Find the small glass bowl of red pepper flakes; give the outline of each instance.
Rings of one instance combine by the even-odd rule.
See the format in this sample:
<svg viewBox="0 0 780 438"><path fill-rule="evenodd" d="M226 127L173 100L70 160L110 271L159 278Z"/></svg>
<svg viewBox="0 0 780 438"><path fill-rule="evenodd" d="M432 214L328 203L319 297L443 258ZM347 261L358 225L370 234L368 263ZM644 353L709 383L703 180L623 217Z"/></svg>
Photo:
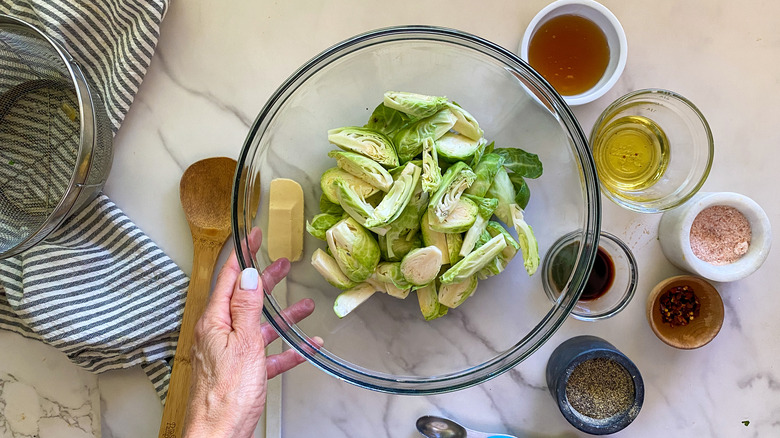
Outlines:
<svg viewBox="0 0 780 438"><path fill-rule="evenodd" d="M656 285L648 296L647 307L647 317L650 327L659 339L673 347L683 349L694 349L704 346L715 338L723 324L724 314L724 307L719 292L708 282L702 278L690 275L682 275L669 278Z"/></svg>

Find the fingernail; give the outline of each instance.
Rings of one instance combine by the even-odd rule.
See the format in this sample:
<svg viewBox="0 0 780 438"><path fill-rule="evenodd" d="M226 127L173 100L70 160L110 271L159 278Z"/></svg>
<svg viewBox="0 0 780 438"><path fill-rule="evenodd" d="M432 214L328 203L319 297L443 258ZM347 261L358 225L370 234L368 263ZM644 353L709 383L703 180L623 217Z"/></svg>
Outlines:
<svg viewBox="0 0 780 438"><path fill-rule="evenodd" d="M239 287L242 290L256 290L258 286L259 282L259 275L258 271L254 268L247 268L242 271L240 278Z"/></svg>

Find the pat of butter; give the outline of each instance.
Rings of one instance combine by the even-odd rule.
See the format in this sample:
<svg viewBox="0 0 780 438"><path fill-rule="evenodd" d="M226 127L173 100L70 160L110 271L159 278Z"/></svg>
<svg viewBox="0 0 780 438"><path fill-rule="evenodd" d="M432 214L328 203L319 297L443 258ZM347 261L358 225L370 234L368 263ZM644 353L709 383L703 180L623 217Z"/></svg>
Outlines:
<svg viewBox="0 0 780 438"><path fill-rule="evenodd" d="M268 256L274 261L282 257L287 258L292 262L301 259L303 251L304 205L303 191L300 185L293 180L280 178L271 181L269 199L269 220L267 241L268 245Z"/></svg>

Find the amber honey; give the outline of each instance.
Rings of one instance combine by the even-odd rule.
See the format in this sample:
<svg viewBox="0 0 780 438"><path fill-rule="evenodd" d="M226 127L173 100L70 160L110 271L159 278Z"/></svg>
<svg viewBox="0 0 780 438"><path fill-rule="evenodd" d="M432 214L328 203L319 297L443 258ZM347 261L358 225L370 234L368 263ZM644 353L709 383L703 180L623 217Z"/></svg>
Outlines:
<svg viewBox="0 0 780 438"><path fill-rule="evenodd" d="M586 92L599 82L605 71L609 62L610 53L606 35L593 21L578 15L562 15L552 18L540 26L531 38L529 45L529 63L537 71L562 95L571 96Z"/></svg>

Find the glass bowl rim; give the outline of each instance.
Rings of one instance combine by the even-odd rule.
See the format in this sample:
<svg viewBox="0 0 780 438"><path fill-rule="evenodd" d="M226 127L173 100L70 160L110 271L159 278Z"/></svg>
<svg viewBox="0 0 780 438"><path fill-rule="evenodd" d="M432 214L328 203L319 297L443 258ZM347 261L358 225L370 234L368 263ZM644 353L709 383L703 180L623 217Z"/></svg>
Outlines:
<svg viewBox="0 0 780 438"><path fill-rule="evenodd" d="M360 387L393 394L428 395L455 391L476 385L508 371L540 348L565 321L580 295L596 257L597 243L601 222L601 203L595 165L591 156L587 139L575 116L558 93L524 61L515 54L496 44L477 36L458 30L434 26L411 25L382 28L356 35L328 48L305 63L281 84L265 104L250 128L239 156L233 191L232 214L233 237L240 268L256 267L254 258L243 249L248 247L248 231L244 224L251 224L252 204L245 186L251 167L250 153L256 140L292 93L322 68L345 55L379 44L411 40L449 44L491 57L516 74L520 75L536 88L528 93L540 92L548 101L542 103L538 96L533 96L560 119L573 145L573 154L580 171L584 203L584 219L581 223L585 244L581 246L571 283L573 287L565 298L552 307L537 324L511 347L483 363L458 371L431 377L401 376L372 371L345 361L313 343L303 331L283 317L281 308L269 290L264 290L263 314L282 339L315 366L337 378Z"/></svg>
<svg viewBox="0 0 780 438"><path fill-rule="evenodd" d="M589 146L592 146L592 141L595 136L596 129L614 109L629 100L639 96L659 94L668 96L689 108L701 123L707 138L707 154L705 166L695 185L688 190L684 195L670 202L669 201L675 193L657 199L648 204L628 200L620 197L605 189L601 191L606 197L624 208L641 213L661 213L673 209L685 203L698 193L706 181L711 170L714 157L714 141L711 129L706 119L697 106L680 94L670 90L659 88L647 88L633 91L618 98L605 108L594 123L589 138Z"/></svg>

